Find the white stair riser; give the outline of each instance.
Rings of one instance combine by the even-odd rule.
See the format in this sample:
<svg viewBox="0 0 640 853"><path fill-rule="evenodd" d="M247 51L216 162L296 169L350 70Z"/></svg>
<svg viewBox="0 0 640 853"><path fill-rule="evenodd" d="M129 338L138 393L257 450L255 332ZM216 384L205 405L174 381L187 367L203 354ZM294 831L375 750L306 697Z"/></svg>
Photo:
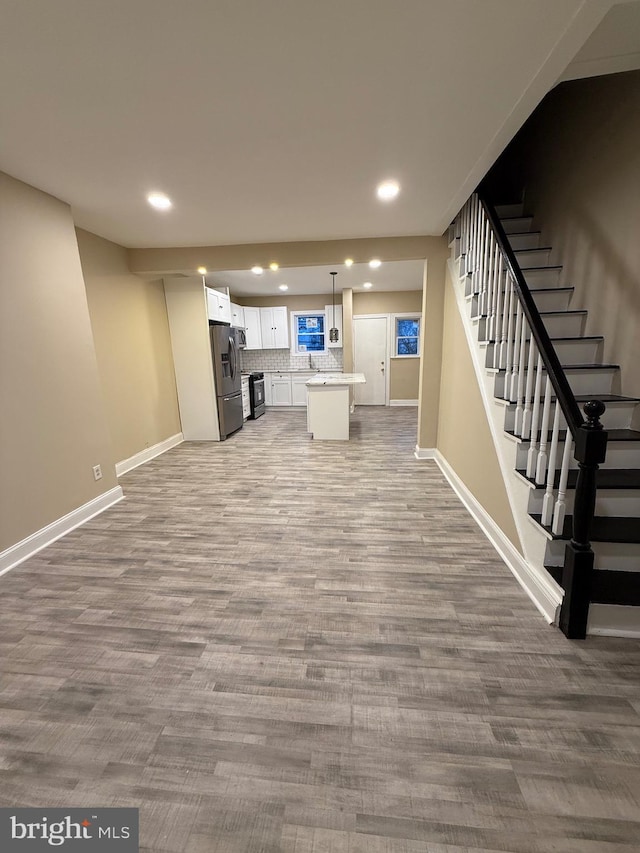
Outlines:
<svg viewBox="0 0 640 853"><path fill-rule="evenodd" d="M599 516L614 517L635 517L640 516L640 491L632 489L609 490L598 489L595 514ZM541 514L543 505L544 489L532 489L529 505L529 512L533 514ZM566 514L573 514L575 490L571 489L566 492ZM557 490L553 493L557 496Z"/></svg>
<svg viewBox="0 0 640 853"><path fill-rule="evenodd" d="M553 345L562 365L599 363L601 360L602 341L589 339L582 339L571 341L553 341ZM493 367L495 343L488 343L486 367ZM527 363L529 354L529 342L525 349L525 363Z"/></svg>
<svg viewBox="0 0 640 853"><path fill-rule="evenodd" d="M640 468L640 441L615 441L607 443L606 460L600 467L610 469ZM526 468L529 446L529 441L517 443L515 467L522 469ZM557 468L560 464L565 442L561 440L558 444ZM570 463L570 468L577 468L577 463L573 457ZM547 446L547 453L550 448L550 442Z"/></svg>
<svg viewBox="0 0 640 853"><path fill-rule="evenodd" d="M618 372L615 368L597 367L586 370L567 370L567 377L571 388L576 395L588 395L596 397L600 395L617 393L613 390L613 382ZM494 396L503 397L505 374L496 375ZM528 372L525 368L524 375L525 387ZM543 384L546 379L546 372L543 371Z"/></svg>
<svg viewBox="0 0 640 853"><path fill-rule="evenodd" d="M638 545L631 543L606 543L596 542L592 544L595 555L595 568L616 571L640 571L640 561L638 555ZM563 565L566 544L565 540L555 540L548 542L544 564L558 566Z"/></svg>
<svg viewBox="0 0 640 853"><path fill-rule="evenodd" d="M606 410L601 420L605 429L624 429L631 428L633 416L638 404L634 402L608 402ZM513 431L515 424L516 405L512 404L505 410L505 430L509 431ZM560 428L564 429L566 424L564 417L561 417ZM582 403L578 403L582 410Z"/></svg>
<svg viewBox="0 0 640 853"><path fill-rule="evenodd" d="M543 248L545 249L531 250L516 250L516 258L521 268L532 267L541 267L551 263L551 248Z"/></svg>
<svg viewBox="0 0 640 853"><path fill-rule="evenodd" d="M583 335L586 322L586 314L566 312L561 314L543 316L542 318L546 329L550 337L577 337ZM484 326L482 330L484 334Z"/></svg>
<svg viewBox="0 0 640 853"><path fill-rule="evenodd" d="M551 315L542 317L545 327L550 337L575 336L579 336L583 334L586 323L586 315L568 313L565 315Z"/></svg>
<svg viewBox="0 0 640 853"><path fill-rule="evenodd" d="M511 203L496 205L495 208L496 213L500 218L511 217L519 217L524 215L524 205L522 201L517 203Z"/></svg>
<svg viewBox="0 0 640 853"><path fill-rule="evenodd" d="M540 241L540 232L534 232L526 233L509 235L509 243L514 251L522 249L533 249L538 248Z"/></svg>
<svg viewBox="0 0 640 853"><path fill-rule="evenodd" d="M551 290L535 292L532 294L537 307L540 312L549 311L563 311L568 310L573 291L567 290L557 291Z"/></svg>
<svg viewBox="0 0 640 853"><path fill-rule="evenodd" d="M502 220L502 225L506 234L530 231L532 227L533 217L529 216L525 216L523 217L516 217Z"/></svg>
<svg viewBox="0 0 640 853"><path fill-rule="evenodd" d="M610 394L617 393L614 389L614 380L618 377L619 371L614 368L596 368L591 370L579 371L575 371L571 370L567 371L567 377L570 385L575 395L587 395Z"/></svg>
<svg viewBox="0 0 640 853"><path fill-rule="evenodd" d="M522 269L525 280L530 288L536 288L557 287L561 285L560 269L552 267L546 268L543 267L538 269Z"/></svg>

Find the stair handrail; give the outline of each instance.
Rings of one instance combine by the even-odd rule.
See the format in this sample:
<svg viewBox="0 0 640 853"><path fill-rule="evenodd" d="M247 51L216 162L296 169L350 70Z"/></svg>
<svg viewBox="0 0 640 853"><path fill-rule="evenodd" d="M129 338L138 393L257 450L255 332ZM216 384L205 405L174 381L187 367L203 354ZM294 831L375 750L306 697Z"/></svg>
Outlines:
<svg viewBox="0 0 640 853"><path fill-rule="evenodd" d="M513 281L524 313L527 319L549 377L573 437L577 440L578 430L585 422L580 409L563 368L543 322L531 292L500 220L494 207L480 189L478 196L482 205Z"/></svg>
<svg viewBox="0 0 640 853"><path fill-rule="evenodd" d="M605 460L608 435L600 420L606 409L605 404L596 398L585 403L583 416L522 271L498 215L482 184L476 192L502 254L538 350L575 443L574 458L578 463L578 475L574 503L572 537L566 547L562 578L564 594L559 617L559 626L568 638L583 639L586 635L595 555L591 546L591 530L595 513L598 468Z"/></svg>

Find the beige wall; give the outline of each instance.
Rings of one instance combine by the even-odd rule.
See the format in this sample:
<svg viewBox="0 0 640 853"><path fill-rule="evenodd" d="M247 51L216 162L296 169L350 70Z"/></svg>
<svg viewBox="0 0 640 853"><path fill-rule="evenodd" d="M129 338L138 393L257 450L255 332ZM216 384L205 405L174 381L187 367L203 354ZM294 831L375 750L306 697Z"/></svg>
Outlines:
<svg viewBox="0 0 640 853"><path fill-rule="evenodd" d="M180 427L173 362L163 285L161 280L147 281L130 273L127 264L127 252L124 248L78 228L77 237L85 283L98 367L116 462L122 461L180 432Z"/></svg>
<svg viewBox="0 0 640 853"><path fill-rule="evenodd" d="M564 266L563 274L567 284L576 288L571 307L583 307L589 310L587 332L605 335L605 359L622 366L622 393L640 397L640 156L640 71L625 73L565 83L552 92L520 136L517 161L523 169L527 204L543 232L543 242L554 249L553 260Z"/></svg>
<svg viewBox="0 0 640 853"><path fill-rule="evenodd" d="M112 448L107 426L79 255L70 207L54 198L0 172L0 400L0 552L117 485ZM101 464L104 478L96 483L91 466Z"/></svg>
<svg viewBox="0 0 640 853"><path fill-rule="evenodd" d="M419 289L414 291L358 292L353 292L353 314L379 314L414 313L420 316L422 311L422 293ZM390 358L389 375L389 394L390 400L418 400L419 396L420 366L420 358Z"/></svg>
<svg viewBox="0 0 640 853"><path fill-rule="evenodd" d="M422 356L420 362L420 382L418 444L419 448L433 448L437 447L439 401L441 384L444 298L446 266L449 253L446 239L442 236L437 245L433 245L425 265L423 289L423 323Z"/></svg>
<svg viewBox="0 0 640 853"><path fill-rule="evenodd" d="M518 536L506 491L466 338L453 291L453 285L449 284L445 290L442 362L442 376L438 423L438 449L459 477L486 511L515 546L520 549Z"/></svg>

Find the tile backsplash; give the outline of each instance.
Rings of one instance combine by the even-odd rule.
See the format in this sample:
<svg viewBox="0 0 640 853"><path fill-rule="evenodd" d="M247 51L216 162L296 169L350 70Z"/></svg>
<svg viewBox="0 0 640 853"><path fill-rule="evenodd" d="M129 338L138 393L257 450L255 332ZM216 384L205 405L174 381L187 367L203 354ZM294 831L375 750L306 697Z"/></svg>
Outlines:
<svg viewBox="0 0 640 853"><path fill-rule="evenodd" d="M343 371L343 349L339 348L333 348L322 354L292 355L289 349L241 350L241 369L246 372L254 371L286 371L312 368L321 371Z"/></svg>

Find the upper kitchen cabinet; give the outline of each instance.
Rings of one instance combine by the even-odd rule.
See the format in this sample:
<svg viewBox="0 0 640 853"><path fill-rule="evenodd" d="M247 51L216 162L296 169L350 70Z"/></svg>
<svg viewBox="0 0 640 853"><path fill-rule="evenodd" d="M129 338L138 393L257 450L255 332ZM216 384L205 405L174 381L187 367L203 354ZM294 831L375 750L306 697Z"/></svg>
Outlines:
<svg viewBox="0 0 640 853"><path fill-rule="evenodd" d="M244 307L232 302L230 303L231 317L231 325L235 327L243 328L245 327L244 312Z"/></svg>
<svg viewBox="0 0 640 853"><path fill-rule="evenodd" d="M342 305L335 304L335 327L338 329L339 333L338 341L334 343L329 340L329 331L333 326L334 310L333 305L325 305L326 323L326 348L343 348L343 333L342 310Z"/></svg>
<svg viewBox="0 0 640 853"><path fill-rule="evenodd" d="M243 306L244 319L244 323L246 338L246 345L245 349L263 349L260 316L260 308L249 306Z"/></svg>
<svg viewBox="0 0 640 853"><path fill-rule="evenodd" d="M264 307L260 308L260 318L262 341L262 348L265 349L271 348L284 349L289 349L289 338L287 308L283 306L277 307Z"/></svg>
<svg viewBox="0 0 640 853"><path fill-rule="evenodd" d="M206 287L207 303L208 319L214 321L231 324L232 319L231 312L230 298L228 294L214 288Z"/></svg>

